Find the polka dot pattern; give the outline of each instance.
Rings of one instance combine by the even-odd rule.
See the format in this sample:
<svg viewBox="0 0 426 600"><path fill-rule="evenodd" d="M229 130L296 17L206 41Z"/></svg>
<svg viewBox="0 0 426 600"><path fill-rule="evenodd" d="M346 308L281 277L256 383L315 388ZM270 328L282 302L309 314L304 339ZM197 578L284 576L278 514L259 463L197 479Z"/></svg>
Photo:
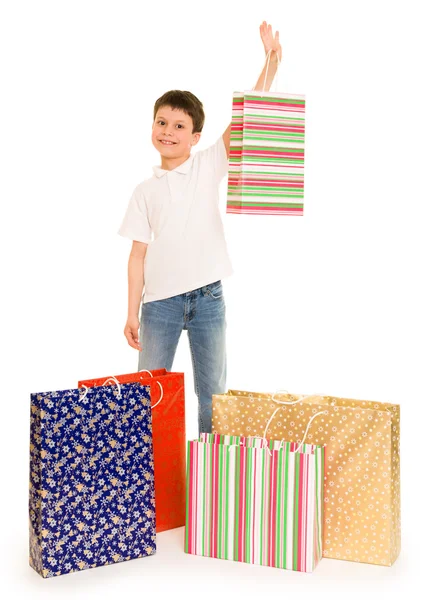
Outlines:
<svg viewBox="0 0 426 600"><path fill-rule="evenodd" d="M281 405L275 401L290 403L298 400L302 396L287 394L275 394L273 399L271 394L253 393L231 389L226 395L213 395L213 433L244 436L263 436L267 425L270 420L266 438L298 442L304 438L309 420L315 415L306 434L305 443L326 445L326 461L324 495L324 557L389 566L395 561L400 551L400 462L399 453L400 431L400 405L322 396L309 397L295 404Z"/></svg>

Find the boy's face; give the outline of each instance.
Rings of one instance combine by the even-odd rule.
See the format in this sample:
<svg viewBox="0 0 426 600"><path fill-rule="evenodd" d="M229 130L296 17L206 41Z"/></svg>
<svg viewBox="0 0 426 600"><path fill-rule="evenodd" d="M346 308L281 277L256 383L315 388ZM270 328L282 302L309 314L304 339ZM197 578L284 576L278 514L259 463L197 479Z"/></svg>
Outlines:
<svg viewBox="0 0 426 600"><path fill-rule="evenodd" d="M153 144L160 154L166 158L180 158L189 154L191 147L197 144L200 138L200 133L192 133L193 125L192 118L181 110L177 109L173 109L169 106L163 106L158 109L152 128L152 140Z"/></svg>

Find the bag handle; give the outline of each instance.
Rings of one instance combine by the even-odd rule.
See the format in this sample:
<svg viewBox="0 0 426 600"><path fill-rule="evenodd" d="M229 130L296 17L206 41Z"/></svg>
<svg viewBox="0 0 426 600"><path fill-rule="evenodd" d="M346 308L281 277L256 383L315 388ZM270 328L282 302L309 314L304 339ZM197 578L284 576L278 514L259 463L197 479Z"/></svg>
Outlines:
<svg viewBox="0 0 426 600"><path fill-rule="evenodd" d="M112 381L117 385L118 391L118 397L121 398L121 388L120 384L117 379L113 376L111 376L106 379L102 385L105 385L108 381ZM80 400L83 400L87 395L89 388L85 385L83 383L82 388L85 388L83 395L80 398Z"/></svg>
<svg viewBox="0 0 426 600"><path fill-rule="evenodd" d="M112 381L117 385L118 391L118 397L121 398L121 387L119 382L117 378L113 376L109 376L104 382L103 384L104 386L107 382Z"/></svg>
<svg viewBox="0 0 426 600"><path fill-rule="evenodd" d="M273 394L271 400L276 403L280 405L294 405L298 403L302 402L310 398L318 397L317 395L309 394L311 395L303 396L294 401L280 401L275 398L275 394L285 390L279 390ZM299 445L295 451L296 452L300 451L308 432L310 426L312 421L318 416L327 412L328 411L321 411L314 414L309 421L307 426L302 440ZM282 406L278 406L274 411L271 416L265 428L263 437L266 441L266 435L269 427L276 414L282 409Z"/></svg>
<svg viewBox="0 0 426 600"><path fill-rule="evenodd" d="M265 89L268 71L269 69L271 53L272 53L272 49L270 49L267 54L265 60L266 68L263 86L262 90L255 90L258 92L265 93ZM275 76L275 92L277 92L278 80L278 71L280 67L281 63L281 61L278 54L277 55L278 63L277 72ZM252 91L255 91L253 85Z"/></svg>
<svg viewBox="0 0 426 600"><path fill-rule="evenodd" d="M156 403L155 405L151 406L151 410L157 406L162 400L164 395L163 388L160 382L158 380L157 382L158 386L160 387L160 391L161 393L160 398ZM152 372L146 369L143 369L138 372L145 372L149 373L149 374L152 378L153 376Z"/></svg>

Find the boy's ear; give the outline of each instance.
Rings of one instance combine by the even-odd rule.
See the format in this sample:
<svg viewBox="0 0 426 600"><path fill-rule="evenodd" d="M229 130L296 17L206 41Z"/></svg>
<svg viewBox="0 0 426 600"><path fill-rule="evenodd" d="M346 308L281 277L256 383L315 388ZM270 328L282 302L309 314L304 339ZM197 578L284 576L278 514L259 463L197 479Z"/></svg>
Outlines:
<svg viewBox="0 0 426 600"><path fill-rule="evenodd" d="M192 144L193 146L197 144L200 139L201 135L201 133L195 133L194 135L193 133Z"/></svg>

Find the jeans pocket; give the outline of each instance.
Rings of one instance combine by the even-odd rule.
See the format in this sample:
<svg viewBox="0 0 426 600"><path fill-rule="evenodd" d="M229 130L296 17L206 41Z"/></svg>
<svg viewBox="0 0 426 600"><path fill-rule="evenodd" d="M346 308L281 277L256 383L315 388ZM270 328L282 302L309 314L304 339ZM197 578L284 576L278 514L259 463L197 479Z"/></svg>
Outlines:
<svg viewBox="0 0 426 600"><path fill-rule="evenodd" d="M221 299L223 296L223 290L221 282L214 284L210 286L208 286L208 291L210 296L214 299Z"/></svg>

